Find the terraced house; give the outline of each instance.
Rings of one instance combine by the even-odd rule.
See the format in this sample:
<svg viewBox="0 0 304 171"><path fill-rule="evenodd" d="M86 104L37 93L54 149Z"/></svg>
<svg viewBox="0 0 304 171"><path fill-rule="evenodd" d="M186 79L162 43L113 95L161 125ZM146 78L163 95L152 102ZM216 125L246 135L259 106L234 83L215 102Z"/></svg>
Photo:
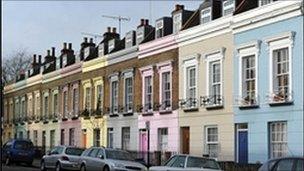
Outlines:
<svg viewBox="0 0 304 171"><path fill-rule="evenodd" d="M176 5L170 15L156 20L154 28L147 19L141 19L137 28L126 33L124 38L116 32L116 28L108 27L100 43L86 37L81 44L79 54L75 54L71 44L64 43L61 51L57 56L53 47L42 60L41 55L33 55L32 69L17 76L15 83L5 86L4 90L3 141L13 138L30 138L35 146L39 146L46 150L56 145L73 145L83 147L104 146L136 152L147 161L147 152L157 152L158 156L165 160L170 154L181 153L208 156L221 161L235 161L239 163L250 163L263 162L270 158L293 155L303 156L303 23L303 1L241 0L204 0L196 10L188 10L182 5Z"/></svg>

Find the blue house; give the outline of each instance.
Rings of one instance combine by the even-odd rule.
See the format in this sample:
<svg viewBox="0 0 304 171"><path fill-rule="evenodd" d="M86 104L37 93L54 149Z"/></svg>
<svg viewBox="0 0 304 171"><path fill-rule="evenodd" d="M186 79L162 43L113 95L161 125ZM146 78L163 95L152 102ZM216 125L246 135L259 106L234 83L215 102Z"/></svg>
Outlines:
<svg viewBox="0 0 304 171"><path fill-rule="evenodd" d="M249 11L236 11L233 21L234 44L235 48L234 67L234 111L235 115L234 119L235 125L235 160L240 163L249 163L264 162L271 158L286 156L303 156L304 151L303 132L304 129L303 124L303 62L303 3L300 1L268 1L263 3L259 3L257 8L250 9Z"/></svg>

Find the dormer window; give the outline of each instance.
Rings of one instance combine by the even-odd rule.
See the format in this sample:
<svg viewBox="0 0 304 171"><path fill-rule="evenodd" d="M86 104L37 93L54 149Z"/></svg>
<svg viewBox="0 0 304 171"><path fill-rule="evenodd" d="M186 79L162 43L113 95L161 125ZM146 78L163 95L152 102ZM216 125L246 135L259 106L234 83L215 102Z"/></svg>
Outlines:
<svg viewBox="0 0 304 171"><path fill-rule="evenodd" d="M223 16L225 16L233 13L234 12L235 4L234 5L234 0L225 0L227 1L223 1Z"/></svg>
<svg viewBox="0 0 304 171"><path fill-rule="evenodd" d="M109 52L111 52L115 47L115 39L113 39L109 41L108 46Z"/></svg>
<svg viewBox="0 0 304 171"><path fill-rule="evenodd" d="M144 39L144 27L141 27L137 29L137 34L136 32L137 36L136 34L137 44L141 43Z"/></svg>
<svg viewBox="0 0 304 171"><path fill-rule="evenodd" d="M156 22L156 38L159 38L164 36L164 21L162 20L160 20Z"/></svg>
<svg viewBox="0 0 304 171"><path fill-rule="evenodd" d="M103 43L99 45L98 48L98 55L99 57L104 56L104 44Z"/></svg>
<svg viewBox="0 0 304 171"><path fill-rule="evenodd" d="M84 50L84 57L87 58L90 54L90 47L86 47Z"/></svg>
<svg viewBox="0 0 304 171"><path fill-rule="evenodd" d="M211 7L201 10L201 24L207 23L211 21L212 18L211 13Z"/></svg>
<svg viewBox="0 0 304 171"><path fill-rule="evenodd" d="M135 38L134 31L131 31L126 34L125 45L126 48L132 47L134 44L133 40L134 42L135 40Z"/></svg>
<svg viewBox="0 0 304 171"><path fill-rule="evenodd" d="M63 55L62 60L62 65L64 68L67 64L67 55Z"/></svg>
<svg viewBox="0 0 304 171"><path fill-rule="evenodd" d="M173 19L173 33L177 33L182 27L182 13L176 13L178 14L174 14Z"/></svg>

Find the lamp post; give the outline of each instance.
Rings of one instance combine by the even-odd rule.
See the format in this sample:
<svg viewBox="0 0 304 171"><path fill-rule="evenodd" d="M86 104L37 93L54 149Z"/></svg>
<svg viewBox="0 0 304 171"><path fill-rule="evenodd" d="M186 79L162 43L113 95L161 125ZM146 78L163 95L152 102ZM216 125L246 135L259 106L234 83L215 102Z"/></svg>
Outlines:
<svg viewBox="0 0 304 171"><path fill-rule="evenodd" d="M149 153L150 149L150 121L146 121L145 124L147 132L147 165L150 166L150 157Z"/></svg>

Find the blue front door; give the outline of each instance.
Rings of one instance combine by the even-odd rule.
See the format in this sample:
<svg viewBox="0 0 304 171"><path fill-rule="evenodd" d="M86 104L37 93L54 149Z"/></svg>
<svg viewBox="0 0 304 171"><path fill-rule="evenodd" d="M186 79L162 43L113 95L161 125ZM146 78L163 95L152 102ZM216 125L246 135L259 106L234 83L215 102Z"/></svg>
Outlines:
<svg viewBox="0 0 304 171"><path fill-rule="evenodd" d="M248 135L247 131L238 131L238 162L241 163L247 163L248 161Z"/></svg>

